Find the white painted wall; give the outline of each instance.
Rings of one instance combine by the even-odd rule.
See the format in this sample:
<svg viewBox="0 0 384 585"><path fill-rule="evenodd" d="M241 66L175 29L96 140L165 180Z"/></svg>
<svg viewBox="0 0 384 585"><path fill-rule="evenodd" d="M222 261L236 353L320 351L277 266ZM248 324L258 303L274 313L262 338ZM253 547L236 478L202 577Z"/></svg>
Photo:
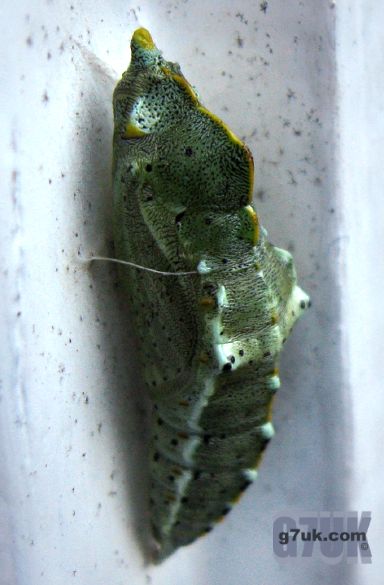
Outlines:
<svg viewBox="0 0 384 585"><path fill-rule="evenodd" d="M343 284L341 324L344 354L343 365L348 383L346 390L351 407L351 417L347 432L352 438L350 490L350 508L372 510L372 522L370 531L373 559L371 565L360 566L357 575L357 583L381 584L384 571L384 558L382 554L382 542L384 511L383 480L384 459L381 449L384 440L383 413L383 397L384 385L381 369L384 353L383 327L384 315L381 289L384 282L384 262L383 258L384 240L384 169L382 151L384 132L384 83L382 75L384 48L382 25L384 18L384 4L351 0L340 8L337 29L337 45L339 124L338 188L343 211L343 219L340 234L343 262L342 280Z"/></svg>
<svg viewBox="0 0 384 585"><path fill-rule="evenodd" d="M259 2L243 0L152 2L77 0L62 2L21 0L1 7L0 96L1 280L0 497L0 585L126 584L177 585L181 580L190 585L361 583L378 584L382 569L379 558L357 570L344 563L331 567L317 558L277 560L272 551L272 519L280 511L369 509L373 514L371 545L378 552L383 503L376 488L380 483L380 373L382 312L379 293L384 267L380 257L383 171L380 157L383 129L380 66L382 8L375 2L346 1L335 8L333 1L270 0L264 13ZM77 262L77 254L110 253L112 93L116 80L128 64L130 35L137 26L147 26L167 59L179 61L187 78L197 87L207 107L223 118L252 147L256 170L255 204L273 243L293 250L302 287L312 295L313 309L299 322L281 360L283 385L275 405L276 436L264 458L259 478L229 517L205 538L177 553L160 567L145 567L141 549L147 533L146 496L145 398L137 371L127 308L112 265L87 268Z"/></svg>

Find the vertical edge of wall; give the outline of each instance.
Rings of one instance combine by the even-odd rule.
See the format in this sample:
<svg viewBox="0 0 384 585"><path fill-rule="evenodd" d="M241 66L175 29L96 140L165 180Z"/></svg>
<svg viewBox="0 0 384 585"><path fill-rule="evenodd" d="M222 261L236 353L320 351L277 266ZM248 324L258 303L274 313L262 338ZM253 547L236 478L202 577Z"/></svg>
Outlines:
<svg viewBox="0 0 384 585"><path fill-rule="evenodd" d="M383 47L382 24L384 17L384 5L373 1L352 0L339 5L337 11L337 41L339 105L339 187L343 208L343 220L341 236L344 261L342 280L342 315L346 376L348 383L346 400L351 404L350 442L351 446L350 506L352 510L372 512L372 522L367 534L372 553L372 564L359 564L357 579L360 584L380 585L384 568L384 558L379 552L382 546L379 534L384 513L384 499L382 487L382 464L380 460L381 442L384 438L382 413L383 387L380 365L384 355L382 289L384 281L384 264L382 251L384 247L384 199L383 195L384 175L382 144L384 132L382 64Z"/></svg>

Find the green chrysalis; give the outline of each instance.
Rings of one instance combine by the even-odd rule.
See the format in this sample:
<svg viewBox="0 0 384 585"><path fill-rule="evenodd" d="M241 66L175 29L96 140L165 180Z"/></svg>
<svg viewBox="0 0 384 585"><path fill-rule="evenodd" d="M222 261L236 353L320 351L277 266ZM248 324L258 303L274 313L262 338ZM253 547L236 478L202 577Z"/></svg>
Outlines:
<svg viewBox="0 0 384 585"><path fill-rule="evenodd" d="M132 62L114 91L114 232L117 259L138 263L143 268L125 267L121 271L134 314L144 376L153 404L153 413L150 464L151 472L151 518L153 533L158 545L158 561L205 533L229 511L234 501L254 478L263 451L273 434L271 407L273 397L280 384L277 365L281 349L296 320L309 304L309 297L296 285L296 274L291 255L269 243L252 205L253 179L253 159L249 150L220 119L206 110L177 64L165 61L146 29L139 29L132 35Z"/></svg>

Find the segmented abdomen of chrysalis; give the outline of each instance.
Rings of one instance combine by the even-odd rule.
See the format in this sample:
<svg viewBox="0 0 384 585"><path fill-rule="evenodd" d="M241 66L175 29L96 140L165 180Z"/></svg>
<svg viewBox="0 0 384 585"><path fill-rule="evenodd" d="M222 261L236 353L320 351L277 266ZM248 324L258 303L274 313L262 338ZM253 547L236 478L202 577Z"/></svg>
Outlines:
<svg viewBox="0 0 384 585"><path fill-rule="evenodd" d="M116 254L118 258L140 264L144 269L124 267L121 272L134 314L144 376L153 404L150 463L151 487L151 524L158 547L158 561L210 530L230 509L240 494L255 477L260 458L274 431L271 422L271 403L280 383L277 363L281 349L294 323L309 303L308 296L298 287L291 255L269 243L252 204L253 178L253 159L249 150L220 119L206 110L176 64L165 61L146 29L138 29L131 40L132 60L114 92L114 226Z"/></svg>

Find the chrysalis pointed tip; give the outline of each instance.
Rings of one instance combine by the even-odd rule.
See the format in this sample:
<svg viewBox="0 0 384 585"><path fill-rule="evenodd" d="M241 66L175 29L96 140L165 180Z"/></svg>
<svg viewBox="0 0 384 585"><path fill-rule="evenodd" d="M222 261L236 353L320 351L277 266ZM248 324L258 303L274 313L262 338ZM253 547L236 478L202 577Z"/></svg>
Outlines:
<svg viewBox="0 0 384 585"><path fill-rule="evenodd" d="M136 47L147 50L155 50L156 46L149 31L144 28L137 28L132 37L132 41L131 42L132 48Z"/></svg>
<svg viewBox="0 0 384 585"><path fill-rule="evenodd" d="M169 557L176 551L174 545L169 542L167 542L160 544L157 540L156 543L152 550L151 560L154 565L158 565L165 561Z"/></svg>

